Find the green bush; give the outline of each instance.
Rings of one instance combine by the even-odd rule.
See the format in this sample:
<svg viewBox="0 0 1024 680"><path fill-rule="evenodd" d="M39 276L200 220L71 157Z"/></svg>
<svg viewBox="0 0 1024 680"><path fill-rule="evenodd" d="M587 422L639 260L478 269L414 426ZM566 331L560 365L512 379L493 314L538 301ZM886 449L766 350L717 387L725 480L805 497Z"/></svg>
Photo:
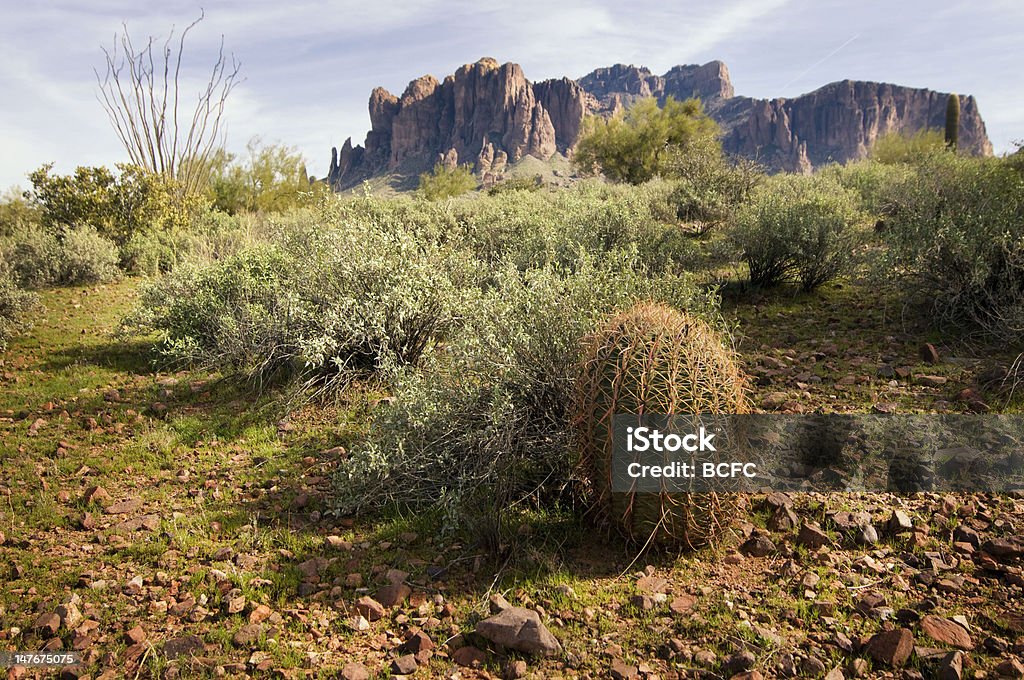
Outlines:
<svg viewBox="0 0 1024 680"><path fill-rule="evenodd" d="M464 194L476 188L477 182L470 169L466 166L447 167L442 163L437 163L431 173L424 173L420 175L418 189L419 194L427 200L434 201L457 196Z"/></svg>
<svg viewBox="0 0 1024 680"><path fill-rule="evenodd" d="M772 178L754 192L748 202L738 211L731 235L749 266L751 284L767 287L789 280L797 280L803 290L809 291L848 272L853 260L853 252L863 239L863 216L858 209L856 195L827 176L778 175Z"/></svg>
<svg viewBox="0 0 1024 680"><path fill-rule="evenodd" d="M669 96L661 107L655 98L640 99L624 111L608 119L592 115L585 119L573 156L573 163L584 173L591 174L599 172L614 181L638 184L648 181L657 176L669 176L677 153L696 153L719 145L713 141L719 132L718 124L705 114L698 99L690 99L680 102Z"/></svg>
<svg viewBox="0 0 1024 680"><path fill-rule="evenodd" d="M538 191L544 186L543 179L539 174L534 176L529 176L511 177L495 184L489 188L487 192L489 196L495 196L512 191Z"/></svg>
<svg viewBox="0 0 1024 680"><path fill-rule="evenodd" d="M553 506L561 497L571 498L568 487L573 474L573 458L569 450L568 414L584 338L607 312L628 307L638 300L662 300L711 319L716 313L716 297L698 290L688 279L668 275L652 277L636 271L630 258L623 254L601 258L582 254L572 272L550 265L522 272L513 266L498 267L481 297L467 311L465 326L417 372L406 373L396 388L393 403L378 414L366 443L341 466L336 485L336 503L342 512L353 512L393 502L417 509L441 507L450 529L463 529L496 548L511 538L519 511Z"/></svg>
<svg viewBox="0 0 1024 680"><path fill-rule="evenodd" d="M918 164L933 154L945 151L946 143L942 130L924 128L914 133L892 132L878 138L870 149L870 158L876 162L888 165L899 164Z"/></svg>
<svg viewBox="0 0 1024 680"><path fill-rule="evenodd" d="M11 189L0 200L0 239L7 239L39 225L41 220L41 212L38 207L26 200L22 192L16 189Z"/></svg>
<svg viewBox="0 0 1024 680"><path fill-rule="evenodd" d="M64 252L62 244L56 235L39 226L33 226L14 235L4 247L6 261L12 274L21 286L34 288L56 284L63 278L64 266Z"/></svg>
<svg viewBox="0 0 1024 680"><path fill-rule="evenodd" d="M5 351L10 340L29 325L26 318L38 303L38 297L34 294L20 289L4 261L0 258L0 352Z"/></svg>
<svg viewBox="0 0 1024 680"><path fill-rule="evenodd" d="M117 175L105 167L80 167L70 176L51 175L52 164L47 164L30 174L33 189L26 194L32 205L39 207L41 224L60 238L66 230L76 227L89 227L122 247L134 234L148 231L187 227L195 215L205 207L199 198L181 196L178 188L161 177L133 165L119 164Z"/></svg>
<svg viewBox="0 0 1024 680"><path fill-rule="evenodd" d="M419 361L422 354L452 331L461 315L462 278L472 275L465 259L415 238L393 225L370 219L335 222L336 215L323 215L313 223L283 225L267 245L243 248L239 253L211 263L183 266L167 277L148 283L142 289L139 308L125 321L125 330L162 335L162 351L168 359L224 369L263 382L284 369L313 381L344 381L356 374L391 371Z"/></svg>
<svg viewBox="0 0 1024 680"><path fill-rule="evenodd" d="M919 165L912 176L892 187L892 210L884 235L889 247L889 257L879 264L888 271L904 273L904 290L924 300L937 322L957 327L974 327L1019 346L1024 326L1024 175L1010 160L963 157L951 153L936 154Z"/></svg>
<svg viewBox="0 0 1024 680"><path fill-rule="evenodd" d="M66 231L62 245L62 270L59 282L66 284L75 284L113 281L119 279L121 274L118 264L120 259L118 250L115 244L102 236L90 225Z"/></svg>
<svg viewBox="0 0 1024 680"><path fill-rule="evenodd" d="M845 188L853 191L859 196L861 208L873 218L884 220L892 210L893 188L914 175L914 169L911 165L903 163L884 163L872 160L852 161L844 165L830 164L821 169L819 174L834 180Z"/></svg>

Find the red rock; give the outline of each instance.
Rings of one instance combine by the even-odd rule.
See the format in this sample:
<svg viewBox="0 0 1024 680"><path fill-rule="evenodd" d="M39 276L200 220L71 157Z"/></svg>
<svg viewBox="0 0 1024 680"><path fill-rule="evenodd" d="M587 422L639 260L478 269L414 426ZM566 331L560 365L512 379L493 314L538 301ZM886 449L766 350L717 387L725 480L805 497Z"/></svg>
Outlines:
<svg viewBox="0 0 1024 680"><path fill-rule="evenodd" d="M478 668L487 660L486 653L475 647L469 646L465 646L454 651L451 655L452 660L457 664L465 667Z"/></svg>
<svg viewBox="0 0 1024 680"><path fill-rule="evenodd" d="M412 592L410 587L402 583L390 584L381 588L377 593L376 599L382 605L387 608L398 606L406 600Z"/></svg>
<svg viewBox="0 0 1024 680"><path fill-rule="evenodd" d="M683 594L673 598L669 605L670 611L676 614L683 614L692 610L696 603L697 598L688 594Z"/></svg>
<svg viewBox="0 0 1024 680"><path fill-rule="evenodd" d="M932 615L924 616L920 623L922 631L932 639L941 643L966 650L971 650L975 647L969 633L959 624L951 620Z"/></svg>
<svg viewBox="0 0 1024 680"><path fill-rule="evenodd" d="M273 611L267 605L259 604L250 613L248 619L250 624L258 624L263 622L269 618Z"/></svg>
<svg viewBox="0 0 1024 680"><path fill-rule="evenodd" d="M922 361L929 364L936 364L940 362L940 356L934 345L930 343L925 343L921 345L919 352Z"/></svg>
<svg viewBox="0 0 1024 680"><path fill-rule="evenodd" d="M140 643L146 640L147 634L145 630L139 624L125 632L125 642L130 645Z"/></svg>
<svg viewBox="0 0 1024 680"><path fill-rule="evenodd" d="M355 606L356 611L363 616L369 621L375 621L380 619L387 613L381 603L368 596L363 596L356 601Z"/></svg>
<svg viewBox="0 0 1024 680"><path fill-rule="evenodd" d="M881 632L871 637L867 645L866 652L875 662L892 667L899 667L904 665L909 658L914 648L914 636L910 630L903 628Z"/></svg>

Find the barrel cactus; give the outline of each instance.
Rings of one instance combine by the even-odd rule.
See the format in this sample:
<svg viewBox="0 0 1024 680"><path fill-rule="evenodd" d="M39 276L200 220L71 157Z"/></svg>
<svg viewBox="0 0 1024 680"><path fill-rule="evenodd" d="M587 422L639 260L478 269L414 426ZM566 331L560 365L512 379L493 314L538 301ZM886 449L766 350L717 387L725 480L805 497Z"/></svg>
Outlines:
<svg viewBox="0 0 1024 680"><path fill-rule="evenodd" d="M744 379L733 356L717 333L703 321L661 304L643 303L608 320L588 341L573 407L573 432L583 479L599 522L615 524L630 541L667 547L674 546L694 549L714 542L736 513L735 496L718 493L669 493L613 492L611 480L614 414L735 414L748 412Z"/></svg>

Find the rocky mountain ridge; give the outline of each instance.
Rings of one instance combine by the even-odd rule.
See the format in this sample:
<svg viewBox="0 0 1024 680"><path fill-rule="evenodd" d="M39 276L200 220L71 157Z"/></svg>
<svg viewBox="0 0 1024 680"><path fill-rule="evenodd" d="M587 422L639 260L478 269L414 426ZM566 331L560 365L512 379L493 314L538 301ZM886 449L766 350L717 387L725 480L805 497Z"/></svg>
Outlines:
<svg viewBox="0 0 1024 680"><path fill-rule="evenodd" d="M678 66L659 76L642 67L621 64L596 70L578 80L563 78L531 83L518 65L487 58L463 66L440 82L430 74L411 81L400 98L379 87L372 91L369 102L371 128L363 145L354 146L350 137L339 150L333 149L328 181L336 190L351 187L366 179L384 174L414 175L440 160L449 165L469 164L488 181L527 155L544 160L557 153L570 155L585 115L612 115L639 98L700 98L709 114L723 127L723 147L730 153L757 159L771 169L804 172L829 161L843 162L865 156L872 143L885 132L943 126L947 93L882 83L848 80L832 83L796 98L756 99L735 95L727 66L720 61ZM975 98L961 95L960 147L976 155L993 152Z"/></svg>

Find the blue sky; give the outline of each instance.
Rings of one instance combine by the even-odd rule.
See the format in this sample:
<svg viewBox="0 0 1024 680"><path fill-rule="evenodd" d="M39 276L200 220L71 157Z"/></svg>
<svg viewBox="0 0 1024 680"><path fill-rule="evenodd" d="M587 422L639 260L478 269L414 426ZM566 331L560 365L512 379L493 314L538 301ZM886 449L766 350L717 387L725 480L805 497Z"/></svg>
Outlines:
<svg viewBox="0 0 1024 680"><path fill-rule="evenodd" d="M241 61L245 81L232 93L227 112L228 147L239 151L252 136L296 146L307 158L310 174L325 175L331 148L350 136L361 143L369 124L366 106L370 90L379 84L399 95L408 81L427 72L440 77L483 56L521 63L528 78L579 77L597 67L621 62L647 66L659 74L673 65L721 59L728 64L737 93L757 97L794 96L842 78L873 80L975 95L997 152L1011 150L1024 135L1024 5L1020 0L926 1L747 0L691 1L521 0L513 4L450 1L233 0L204 3L206 18L189 37L186 60L196 78L202 77L223 34L226 47ZM179 0L61 2L0 0L0 150L0 188L27 184L25 173L51 160L62 173L84 164L112 164L125 158L97 100L93 68L103 65L101 45L110 45L123 21L137 41L148 35L164 36L172 25L182 27L198 16L201 4Z"/></svg>

